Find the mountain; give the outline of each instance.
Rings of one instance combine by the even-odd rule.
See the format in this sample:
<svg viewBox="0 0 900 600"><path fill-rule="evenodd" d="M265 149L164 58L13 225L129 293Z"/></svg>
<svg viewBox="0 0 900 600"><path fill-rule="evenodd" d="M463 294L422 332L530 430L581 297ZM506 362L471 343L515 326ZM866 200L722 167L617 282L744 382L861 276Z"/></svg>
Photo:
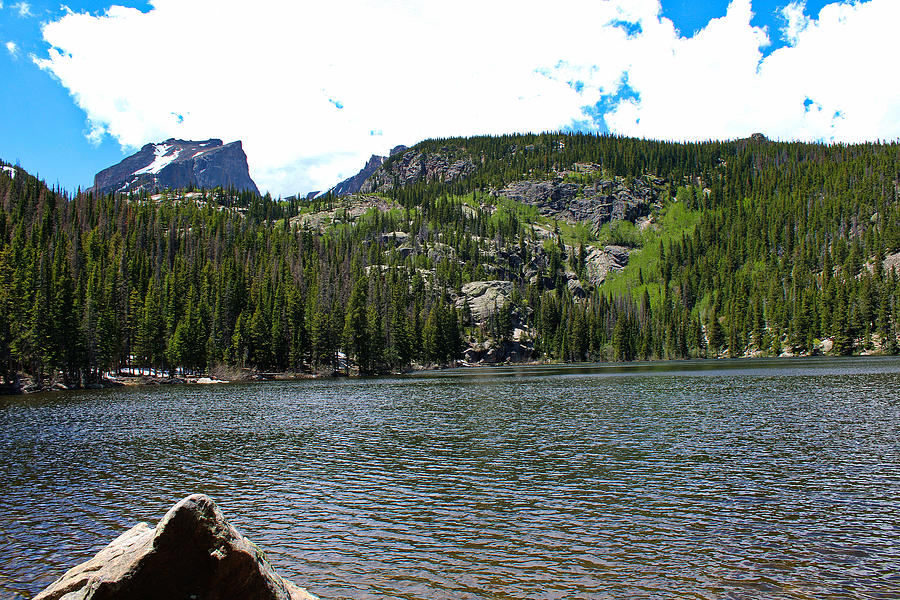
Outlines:
<svg viewBox="0 0 900 600"><path fill-rule="evenodd" d="M173 138L157 144L150 143L142 147L139 152L96 174L92 191L97 194L120 193L187 188L233 188L240 191L249 191L259 196L259 191L249 174L247 159L239 140L225 145L219 138L200 141L177 140Z"/></svg>
<svg viewBox="0 0 900 600"><path fill-rule="evenodd" d="M344 180L332 188L330 191L334 196L344 196L357 193L362 189L363 185L370 176L378 170L388 158L399 153L405 152L408 148L402 145L399 145L391 150L388 157L376 155L372 155L363 168L357 175Z"/></svg>

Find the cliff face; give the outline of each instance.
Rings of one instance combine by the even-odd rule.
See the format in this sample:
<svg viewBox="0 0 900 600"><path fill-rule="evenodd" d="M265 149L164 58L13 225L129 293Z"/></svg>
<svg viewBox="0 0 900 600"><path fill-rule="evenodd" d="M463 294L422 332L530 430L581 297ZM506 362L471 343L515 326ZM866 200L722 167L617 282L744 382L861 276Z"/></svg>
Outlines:
<svg viewBox="0 0 900 600"><path fill-rule="evenodd" d="M247 159L240 141L223 144L222 140L191 141L170 139L158 144L147 144L137 153L95 175L93 191L98 194L161 190L192 187L197 188L212 188L220 186L259 194L259 190L249 174Z"/></svg>
<svg viewBox="0 0 900 600"><path fill-rule="evenodd" d="M585 183L566 182L563 177L542 181L514 181L494 194L536 207L542 215L572 222L590 222L596 233L605 222L623 220L634 222L649 214L657 195L653 188L660 181L648 176L639 178L628 184L620 178L611 178Z"/></svg>
<svg viewBox="0 0 900 600"><path fill-rule="evenodd" d="M412 149L404 151L386 162L371 175L362 185L360 191L364 193L382 192L392 189L396 183L402 186L422 181L429 181L440 180L449 181L463 177L475 171L475 165L469 157L456 158L446 153L426 153Z"/></svg>

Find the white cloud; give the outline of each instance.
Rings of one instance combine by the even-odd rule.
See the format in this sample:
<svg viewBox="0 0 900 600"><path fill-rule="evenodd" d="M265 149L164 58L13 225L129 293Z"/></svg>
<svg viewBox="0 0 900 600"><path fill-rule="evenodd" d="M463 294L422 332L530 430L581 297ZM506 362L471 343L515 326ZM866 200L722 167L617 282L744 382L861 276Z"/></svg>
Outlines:
<svg viewBox="0 0 900 600"><path fill-rule="evenodd" d="M15 59L18 55L18 47L16 43L12 41L7 41L5 44L7 50L10 55Z"/></svg>
<svg viewBox="0 0 900 600"><path fill-rule="evenodd" d="M780 13L785 22L782 32L786 40L792 45L796 44L799 40L800 33L806 29L810 24L810 19L804 14L805 8L805 0L791 2L781 9Z"/></svg>
<svg viewBox="0 0 900 600"><path fill-rule="evenodd" d="M787 21L784 33L791 44L763 57L761 51L769 42L766 31L750 26L752 14L749 0L733 0L723 18L713 20L692 38L682 38L672 33L665 20L651 21L639 38L627 41L624 53L630 57L623 69L638 99L624 99L605 118L611 129L622 134L677 140L744 137L757 130L775 138L849 142L900 137L900 81L879 57L893 56L893 27L900 17L900 4L894 0L874 0L852 4L836 3L825 6L816 20L804 16L802 2L787 6L783 13Z"/></svg>
<svg viewBox="0 0 900 600"><path fill-rule="evenodd" d="M20 17L29 17L34 15L31 12L31 6L28 2L20 1L10 7L18 11Z"/></svg>
<svg viewBox="0 0 900 600"><path fill-rule="evenodd" d="M660 17L659 0L581 0L500 2L403 0L380 5L363 0L295 3L259 0L251 7L236 0L154 0L149 12L114 6L101 16L72 12L43 27L50 53L37 64L57 77L87 114L90 138L97 141L110 134L128 149L170 137L243 139L253 176L262 189L283 195L327 187L356 172L371 153L383 153L398 143L412 144L426 137L551 130L591 119L584 109L604 99L611 108L605 118L612 130L625 134L677 139L734 137L762 131L775 137L849 140L900 136L898 83L871 58L894 55L886 28L897 21L899 3L889 0L827 6L815 20L804 20L802 3L783 12L792 44L763 59L760 49L769 44L766 31L750 26L750 0L734 0L727 13L690 38L681 38L669 20ZM638 96L610 100L625 79ZM640 25L638 34L613 25L616 20Z"/></svg>

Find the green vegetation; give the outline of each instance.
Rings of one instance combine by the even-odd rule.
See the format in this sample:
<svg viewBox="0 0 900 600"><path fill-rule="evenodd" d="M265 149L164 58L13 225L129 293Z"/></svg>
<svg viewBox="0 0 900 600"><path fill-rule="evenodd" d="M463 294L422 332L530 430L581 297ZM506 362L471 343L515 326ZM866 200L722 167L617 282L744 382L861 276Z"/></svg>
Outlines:
<svg viewBox="0 0 900 600"><path fill-rule="evenodd" d="M699 221L700 211L687 209L685 202L668 203L655 217L653 224L642 231L628 221L619 221L605 225L599 233L602 245L620 245L636 249L630 254L628 265L620 272L611 274L603 286L604 291L615 296L622 295L630 290L635 299L641 298L645 289L649 292L654 305L663 297L663 282L660 257L665 248L687 235L692 235ZM691 188L680 188L680 192Z"/></svg>
<svg viewBox="0 0 900 600"><path fill-rule="evenodd" d="M7 383L24 371L38 380L81 384L126 366L203 371L220 364L279 371L341 368L341 351L364 373L401 369L413 364L441 364L459 358L467 340L511 343L513 329L523 329L539 357L554 360L618 360L812 352L819 339L832 338L835 353L850 354L867 348L896 353L900 292L897 273L882 267L885 257L900 250L900 147L896 143L835 146L742 141L678 144L606 136L546 134L425 141L412 149L478 165L460 178L409 181L369 198L363 210L335 197L282 201L213 189L185 200L171 193L158 202L145 195L67 197L19 169L15 178L0 170L0 371ZM562 175L575 183L595 182L600 177L657 177L662 194L646 228L621 220L599 228L545 217L537 208L490 194L512 181ZM493 279L513 281L513 293L489 320L480 323L457 297L464 283ZM608 244L630 248L629 266L592 286L589 253ZM599 165L592 172L576 172L575 163Z"/></svg>

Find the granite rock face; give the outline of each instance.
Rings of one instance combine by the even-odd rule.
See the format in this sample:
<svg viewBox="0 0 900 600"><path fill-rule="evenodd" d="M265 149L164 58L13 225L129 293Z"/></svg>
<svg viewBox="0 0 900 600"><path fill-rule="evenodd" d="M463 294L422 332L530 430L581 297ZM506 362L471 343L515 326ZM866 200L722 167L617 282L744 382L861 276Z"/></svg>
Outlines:
<svg viewBox="0 0 900 600"><path fill-rule="evenodd" d="M33 600L159 600L182 599L205 600L317 600L314 596L279 576L265 558L263 552L232 527L212 500L207 495L195 494L182 500L170 509L155 528L139 523L118 537L92 559L71 569L37 596Z"/></svg>
<svg viewBox="0 0 900 600"><path fill-rule="evenodd" d="M623 269L627 266L629 258L629 249L624 247L609 245L602 249L598 248L592 248L586 257L585 264L588 276L588 280L595 285L601 285L611 271L619 271Z"/></svg>
<svg viewBox="0 0 900 600"><path fill-rule="evenodd" d="M158 144L147 144L137 153L95 175L92 191L97 194L155 191L168 189L224 187L251 192L258 195L259 191L249 174L247 159L240 141L223 144L222 140L190 141L170 139Z"/></svg>
<svg viewBox="0 0 900 600"><path fill-rule="evenodd" d="M422 181L449 181L461 178L475 171L475 165L469 157L454 157L442 152L428 153L415 150L408 150L404 148L401 152L392 151L392 160L386 161L367 178L360 189L362 193L383 192L391 189L396 185L402 186Z"/></svg>
<svg viewBox="0 0 900 600"><path fill-rule="evenodd" d="M494 193L522 203L536 206L542 215L574 222L586 221L591 223L597 232L603 224L611 221L624 220L633 222L650 213L652 205L656 199L653 187L654 182L647 178L638 178L628 185L623 181L614 179L598 181L588 184L565 182L561 177L547 181L519 181L511 183Z"/></svg>
<svg viewBox="0 0 900 600"><path fill-rule="evenodd" d="M513 289L513 283L509 281L474 281L462 285L461 294L457 302L457 307L461 308L467 304L473 319L477 323L485 323L497 309L508 303Z"/></svg>
<svg viewBox="0 0 900 600"><path fill-rule="evenodd" d="M883 263L883 268L888 274L891 271L897 271L898 274L900 274L900 251L889 255L884 258Z"/></svg>

